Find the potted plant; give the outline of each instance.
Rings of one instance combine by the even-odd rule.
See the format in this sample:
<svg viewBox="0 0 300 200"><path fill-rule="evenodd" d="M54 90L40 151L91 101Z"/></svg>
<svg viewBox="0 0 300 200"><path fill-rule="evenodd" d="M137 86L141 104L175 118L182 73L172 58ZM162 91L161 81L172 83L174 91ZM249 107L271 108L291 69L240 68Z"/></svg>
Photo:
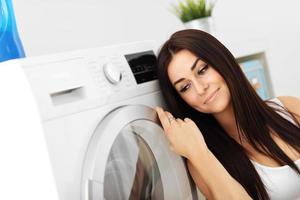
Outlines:
<svg viewBox="0 0 300 200"><path fill-rule="evenodd" d="M174 12L180 19L184 24L186 28L190 28L199 29L207 32L213 34L214 30L213 20L212 17L212 13L214 6L214 2L207 0L186 0L179 2L178 5L173 5L173 10Z"/></svg>

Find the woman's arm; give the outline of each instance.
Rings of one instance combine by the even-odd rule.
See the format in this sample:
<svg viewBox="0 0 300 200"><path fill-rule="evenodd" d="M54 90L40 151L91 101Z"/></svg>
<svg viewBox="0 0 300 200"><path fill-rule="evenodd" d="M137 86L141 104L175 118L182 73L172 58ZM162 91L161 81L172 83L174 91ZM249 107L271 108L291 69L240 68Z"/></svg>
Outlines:
<svg viewBox="0 0 300 200"><path fill-rule="evenodd" d="M223 166L212 153L208 150L205 152L197 151L195 148L195 152L192 157L188 158L195 170L193 178L200 190L204 188L203 192L207 199L213 199L217 199L215 200L221 199L242 200L251 199L251 198L243 187L233 178L231 176Z"/></svg>
<svg viewBox="0 0 300 200"><path fill-rule="evenodd" d="M197 171L197 170L189 160L187 160L187 165L189 172L192 177L192 178L199 189L206 198L207 199L212 199L212 196L209 190L209 189L205 183L204 183L199 174Z"/></svg>
<svg viewBox="0 0 300 200"><path fill-rule="evenodd" d="M174 119L170 113L164 111L160 108L156 108L158 115L163 127L166 136L170 143L170 148L176 153L187 158L191 164L192 168L192 176L199 189L205 194L207 198L216 199L233 199L231 200L240 199L251 199L245 189L233 178L231 176L213 154L208 149L202 134L195 123L191 120L187 118L183 120L179 119Z"/></svg>
<svg viewBox="0 0 300 200"><path fill-rule="evenodd" d="M278 97L277 97L283 104L288 110L289 111L295 114L296 114L295 117L300 124L300 100L298 98L290 96L280 96Z"/></svg>

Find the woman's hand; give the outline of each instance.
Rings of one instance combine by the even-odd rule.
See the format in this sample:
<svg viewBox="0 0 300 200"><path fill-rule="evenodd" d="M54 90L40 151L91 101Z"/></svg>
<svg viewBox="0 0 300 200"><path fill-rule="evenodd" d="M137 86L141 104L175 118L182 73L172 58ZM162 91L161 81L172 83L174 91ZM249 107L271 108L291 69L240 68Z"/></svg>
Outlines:
<svg viewBox="0 0 300 200"><path fill-rule="evenodd" d="M246 191L227 171L214 155L208 149L201 132L196 125L191 119L185 118L184 120L176 119L168 112L163 110L162 108L156 107L155 109L157 112L162 125L168 140L169 140L171 149L176 153L187 158L191 162L192 168L193 178L198 187L205 191L207 197L211 197L213 199L251 199L251 198ZM189 167L190 171L191 167Z"/></svg>
<svg viewBox="0 0 300 200"><path fill-rule="evenodd" d="M185 157L190 160L198 156L202 153L208 150L202 134L195 123L191 119L187 118L183 120L178 118L176 120L172 115L172 114L166 111L159 107L155 108L163 128L166 136L170 143L171 150L180 155Z"/></svg>

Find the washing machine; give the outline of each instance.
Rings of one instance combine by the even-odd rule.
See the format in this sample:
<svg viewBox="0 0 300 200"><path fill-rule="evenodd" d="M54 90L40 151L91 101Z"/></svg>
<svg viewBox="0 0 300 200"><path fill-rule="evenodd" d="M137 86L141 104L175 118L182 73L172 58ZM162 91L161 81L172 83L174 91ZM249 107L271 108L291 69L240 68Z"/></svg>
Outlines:
<svg viewBox="0 0 300 200"><path fill-rule="evenodd" d="M52 168L58 192L59 198L63 200L93 200L104 199L108 200L129 199L151 199L168 200L201 199L202 196L194 184L189 175L183 158L170 151L168 142L165 137L157 116L153 108L157 106L165 107L156 76L156 55L157 47L153 41L137 42L75 51L19 60L32 89L40 114Z"/></svg>

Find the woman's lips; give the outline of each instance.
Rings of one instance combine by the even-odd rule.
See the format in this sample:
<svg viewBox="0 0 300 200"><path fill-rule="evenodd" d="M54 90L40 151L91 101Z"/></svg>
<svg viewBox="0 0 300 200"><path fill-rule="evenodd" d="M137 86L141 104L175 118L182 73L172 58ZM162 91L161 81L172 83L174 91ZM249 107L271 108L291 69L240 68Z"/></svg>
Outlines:
<svg viewBox="0 0 300 200"><path fill-rule="evenodd" d="M217 95L220 88L219 88L213 92L204 102L204 104L210 103L210 102L214 100L214 99Z"/></svg>

